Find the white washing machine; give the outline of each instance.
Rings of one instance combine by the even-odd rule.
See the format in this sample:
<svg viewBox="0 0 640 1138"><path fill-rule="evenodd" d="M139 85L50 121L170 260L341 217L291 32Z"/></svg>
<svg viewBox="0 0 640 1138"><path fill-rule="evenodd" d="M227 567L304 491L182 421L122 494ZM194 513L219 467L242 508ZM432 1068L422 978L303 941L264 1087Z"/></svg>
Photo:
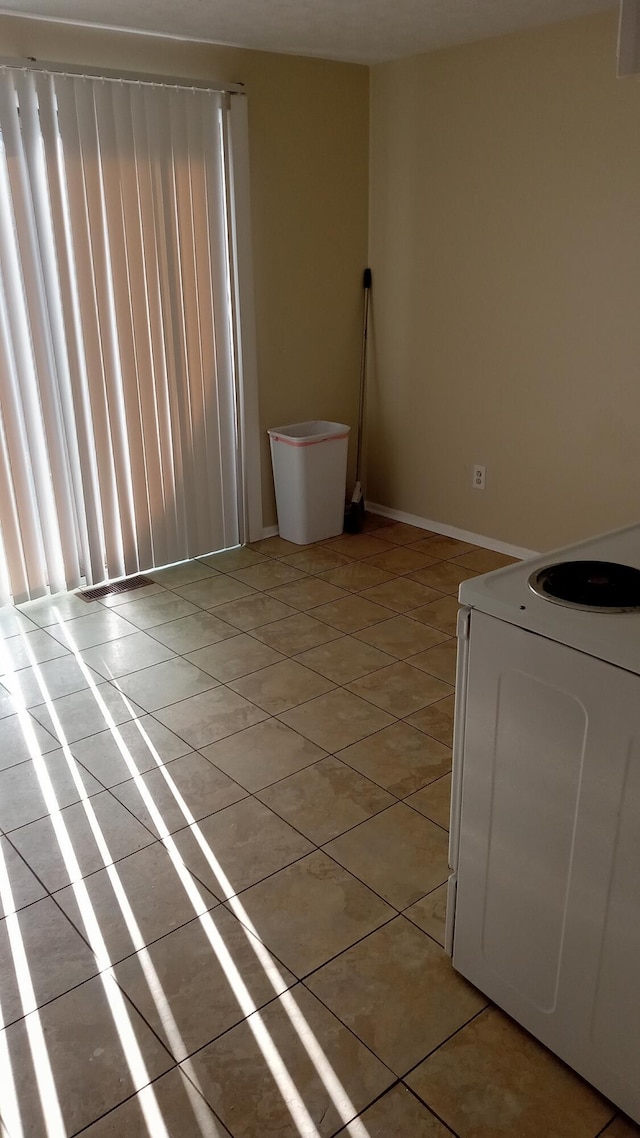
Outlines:
<svg viewBox="0 0 640 1138"><path fill-rule="evenodd" d="M460 588L458 667L454 745L447 944L455 968L634 1119L640 1123L640 528L639 524L466 582Z"/></svg>

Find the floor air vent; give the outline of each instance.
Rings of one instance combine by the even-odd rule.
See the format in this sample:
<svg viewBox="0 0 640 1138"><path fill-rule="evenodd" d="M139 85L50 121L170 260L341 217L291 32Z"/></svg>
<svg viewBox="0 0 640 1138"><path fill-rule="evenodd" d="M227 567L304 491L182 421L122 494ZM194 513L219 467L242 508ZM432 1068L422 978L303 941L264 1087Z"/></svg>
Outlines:
<svg viewBox="0 0 640 1138"><path fill-rule="evenodd" d="M154 583L151 578L143 575L137 575L118 581L80 591L77 596L88 602L102 599L106 597L135 590Z"/></svg>

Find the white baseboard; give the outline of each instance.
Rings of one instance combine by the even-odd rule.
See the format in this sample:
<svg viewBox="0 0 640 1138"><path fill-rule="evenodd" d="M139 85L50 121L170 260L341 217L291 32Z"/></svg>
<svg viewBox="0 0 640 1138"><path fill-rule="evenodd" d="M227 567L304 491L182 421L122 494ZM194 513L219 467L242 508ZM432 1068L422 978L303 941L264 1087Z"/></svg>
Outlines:
<svg viewBox="0 0 640 1138"><path fill-rule="evenodd" d="M436 521L424 518L367 501L366 508L369 512L420 528L511 556L520 560L524 560L533 557L539 556L538 552L506 543L496 539L468 531Z"/></svg>
<svg viewBox="0 0 640 1138"><path fill-rule="evenodd" d="M263 527L262 534L262 538L265 539L273 536L277 536L279 532L278 525L271 525L273 526Z"/></svg>

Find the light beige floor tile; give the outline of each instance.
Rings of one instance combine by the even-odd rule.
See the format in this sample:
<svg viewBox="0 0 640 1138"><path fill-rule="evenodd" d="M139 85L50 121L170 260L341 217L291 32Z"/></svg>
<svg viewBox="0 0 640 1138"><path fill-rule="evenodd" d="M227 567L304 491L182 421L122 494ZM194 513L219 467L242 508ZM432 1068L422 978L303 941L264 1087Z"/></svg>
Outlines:
<svg viewBox="0 0 640 1138"><path fill-rule="evenodd" d="M104 609L101 605L101 611L67 620L63 627L56 625L49 628L49 635L57 639L67 651L70 645L77 651L110 641L139 631L135 623L131 623L123 614Z"/></svg>
<svg viewBox="0 0 640 1138"><path fill-rule="evenodd" d="M454 638L410 657L407 662L452 685L455 685L457 656L457 642Z"/></svg>
<svg viewBox="0 0 640 1138"><path fill-rule="evenodd" d="M487 1009L439 1049L407 1077L407 1082L461 1138L489 1138L517 1133L520 1138L538 1138L542 1135L558 1134L565 1138L583 1138L587 1135L597 1135L611 1116L611 1107L597 1093L518 1026L496 1009ZM466 1093L459 1093L462 1084Z"/></svg>
<svg viewBox="0 0 640 1138"><path fill-rule="evenodd" d="M271 596L276 599L299 611L304 611L342 599L349 595L346 591L320 578L310 577L301 581L280 586L271 591Z"/></svg>
<svg viewBox="0 0 640 1138"><path fill-rule="evenodd" d="M402 1085L398 1085L386 1093L360 1116L360 1120L366 1131L368 1138L452 1138L452 1132L446 1127L409 1091ZM338 1138L346 1138L355 1132L348 1126L339 1132ZM92 1130L87 1133L93 1138Z"/></svg>
<svg viewBox="0 0 640 1138"><path fill-rule="evenodd" d="M336 690L293 709L280 716L282 721L330 753L341 749L389 725L393 721L389 715L347 691Z"/></svg>
<svg viewBox="0 0 640 1138"><path fill-rule="evenodd" d="M447 835L443 830L401 802L328 843L326 851L346 868L398 909L406 908L426 893L446 881L449 875Z"/></svg>
<svg viewBox="0 0 640 1138"><path fill-rule="evenodd" d="M348 559L328 548L320 545L292 555L288 555L282 558L283 563L294 567L308 574L317 574L338 568L348 563Z"/></svg>
<svg viewBox="0 0 640 1138"><path fill-rule="evenodd" d="M602 1133L602 1138L639 1138L640 1134L640 1127L627 1118L619 1115Z"/></svg>
<svg viewBox="0 0 640 1138"><path fill-rule="evenodd" d="M150 635L173 652L183 654L237 635L237 628L227 623L217 615L199 609L192 615L173 620L163 625L154 626Z"/></svg>
<svg viewBox="0 0 640 1138"><path fill-rule="evenodd" d="M162 768L150 771L139 777L145 792L149 794L166 830L170 833L189 825L192 820L198 820L245 797L247 792L200 754L193 752L175 760ZM160 828L145 801L145 796L137 780L130 780L115 787L112 792L138 819L158 836L163 836Z"/></svg>
<svg viewBox="0 0 640 1138"><path fill-rule="evenodd" d="M446 640L447 634L419 623L408 616L398 615L357 633L357 638L401 659L426 650Z"/></svg>
<svg viewBox="0 0 640 1138"><path fill-rule="evenodd" d="M59 742L35 719L26 711L21 715L16 714L7 716L0 721L0 771L32 758L32 747L37 748L37 752L44 754L59 748Z"/></svg>
<svg viewBox="0 0 640 1138"><path fill-rule="evenodd" d="M82 794L76 786L70 764L61 748L43 755L37 766L32 760L0 771L0 829L8 832L49 813L49 808L45 799L46 779L50 781L59 808L63 808L79 800ZM76 764L77 775L87 794L92 795L102 790L101 784L86 771Z"/></svg>
<svg viewBox="0 0 640 1138"><path fill-rule="evenodd" d="M82 654L84 663L107 679L119 678L139 670L172 658L173 651L145 632L136 633L104 644L85 649Z"/></svg>
<svg viewBox="0 0 640 1138"><path fill-rule="evenodd" d="M234 571L231 575L236 580L256 590L265 590L274 588L280 585L305 579L306 575L291 565L278 560L268 560L263 563Z"/></svg>
<svg viewBox="0 0 640 1138"><path fill-rule="evenodd" d="M359 559L381 554L389 551L390 545L380 538L364 534L353 535L345 534L322 544L327 548L348 558Z"/></svg>
<svg viewBox="0 0 640 1138"><path fill-rule="evenodd" d="M50 817L40 819L12 832L12 842L31 868L50 891L62 888L70 882L70 874L76 874L73 863L67 865ZM101 835L107 845L111 861L115 861L155 841L152 834L133 817L108 791L92 796L87 805L96 820ZM96 841L83 803L79 802L64 809L58 817L73 848L73 854L83 876L103 867L104 860Z"/></svg>
<svg viewBox="0 0 640 1138"><path fill-rule="evenodd" d="M268 719L263 722L213 744L201 751L207 758L246 789L253 792L308 766L322 758L326 752L276 719Z"/></svg>
<svg viewBox="0 0 640 1138"><path fill-rule="evenodd" d="M294 774L259 793L257 797L317 845L320 845L390 805L394 802L394 798L379 787L335 758L327 757L320 762Z"/></svg>
<svg viewBox="0 0 640 1138"><path fill-rule="evenodd" d="M100 951L102 938L112 964L130 955L137 949L137 930L144 943L149 944L194 918L198 914L217 906L217 898L200 884L193 883L199 894L196 909L168 852L161 843L155 843L120 860L116 865L118 889L122 891L133 917L133 923L126 907L120 903L110 874L105 868L88 876L84 884L99 931L97 936L92 925L86 927L73 885L56 892L55 899L79 931L85 936L96 952Z"/></svg>
<svg viewBox="0 0 640 1138"><path fill-rule="evenodd" d="M298 976L304 976L391 918L394 910L321 851L315 851L244 892L239 900L242 908L237 914L250 923L265 944Z"/></svg>
<svg viewBox="0 0 640 1138"><path fill-rule="evenodd" d="M478 573L484 573L492 571L517 563L518 559L507 555L490 550L484 549L478 549L470 553L466 553L461 556L456 558L456 564Z"/></svg>
<svg viewBox="0 0 640 1138"><path fill-rule="evenodd" d="M343 599L317 607L313 612L313 616L346 633L353 633L376 624L387 619L392 615L389 609L355 594L351 594Z"/></svg>
<svg viewBox="0 0 640 1138"><path fill-rule="evenodd" d="M487 1005L487 999L455 972L445 952L403 916L399 916L352 947L307 979L307 986L388 1066L400 1077Z"/></svg>
<svg viewBox="0 0 640 1138"><path fill-rule="evenodd" d="M130 627L145 630L192 614L197 612L197 605L191 603L176 593L172 592L167 592L160 595L146 599L135 600L119 607L118 614L129 622Z"/></svg>
<svg viewBox="0 0 640 1138"><path fill-rule="evenodd" d="M298 613L255 630L253 636L287 656L294 655L339 638L341 632L305 613Z"/></svg>
<svg viewBox="0 0 640 1138"><path fill-rule="evenodd" d="M391 574L367 561L361 560L352 560L342 567L323 573L322 578L332 584L349 591L360 592L373 586L382 584L394 579Z"/></svg>
<svg viewBox="0 0 640 1138"><path fill-rule="evenodd" d="M153 596L158 596L166 592L164 585L149 578L149 583L145 585L137 585L106 595L100 599L100 604L106 608L111 609L117 609L121 606L134 600L141 600Z"/></svg>
<svg viewBox="0 0 640 1138"><path fill-rule="evenodd" d="M107 789L130 778L137 772L142 772L155 768L159 762L167 762L189 752L189 745L157 721L154 717L147 715L121 725L114 731L106 730L72 744L71 752Z"/></svg>
<svg viewBox="0 0 640 1138"><path fill-rule="evenodd" d="M64 1129L57 1133L74 1134L134 1093L141 1085L163 1073L172 1065L172 1059L134 1009L125 1001L113 979L96 977L45 1006L38 1014L47 1047L53 1080L64 1117ZM23 1132L31 1138L44 1138L53 1132L45 1126L38 1095L33 1089L38 1085L32 1059L26 1022L21 1020L6 1031L6 1042L10 1053ZM123 1042L113 1015L107 992L118 1011L127 1014L140 1049L144 1066L144 1074L135 1078L131 1075Z"/></svg>
<svg viewBox="0 0 640 1138"><path fill-rule="evenodd" d="M145 710L150 712L211 689L218 685L217 679L188 660L180 658L174 658L135 672L118 680L117 685L129 699L134 701ZM211 650L206 648L198 651L205 652Z"/></svg>
<svg viewBox="0 0 640 1138"><path fill-rule="evenodd" d="M276 535L250 544L249 549L256 551L268 556L278 558L287 556L305 550L310 549L314 547L313 543L300 545L286 540Z"/></svg>
<svg viewBox="0 0 640 1138"><path fill-rule="evenodd" d="M352 637L346 636L329 643L313 648L297 656L298 661L323 675L337 684L345 684L363 676L379 668L387 666L394 662L394 658L383 651Z"/></svg>
<svg viewBox="0 0 640 1138"><path fill-rule="evenodd" d="M14 671L61 657L68 653L69 649L60 627L55 625L49 629L38 629L0 640L0 672L9 674ZM97 619L103 614L95 614L94 617L81 619Z"/></svg>
<svg viewBox="0 0 640 1138"><path fill-rule="evenodd" d="M382 535L382 531L387 527L395 524L394 520L385 516L365 511L365 515L361 527L363 533L368 533Z"/></svg>
<svg viewBox="0 0 640 1138"><path fill-rule="evenodd" d="M191 560L160 569L148 574L154 580L171 589L178 588L213 575L217 571L203 561L197 560Z"/></svg>
<svg viewBox="0 0 640 1138"><path fill-rule="evenodd" d="M168 1138L231 1138L229 1133L218 1120L187 1077L179 1069L171 1071L153 1083L153 1091ZM148 1138L148 1128L145 1120L146 1098L144 1103L141 1095L136 1095L106 1115L83 1132L83 1138Z"/></svg>
<svg viewBox="0 0 640 1138"><path fill-rule="evenodd" d="M198 829L207 847L206 855L189 829L176 832L175 841L188 868L216 895L227 897L252 885L308 853L314 848L306 839L254 798L247 798L199 822Z"/></svg>
<svg viewBox="0 0 640 1138"><path fill-rule="evenodd" d="M10 715L15 714L16 710L16 704L14 699L9 693L7 689L4 685L0 685L0 720Z"/></svg>
<svg viewBox="0 0 640 1138"><path fill-rule="evenodd" d="M219 606L215 610L216 614L233 626L234 634L237 630L250 631L291 616L297 613L297 610L271 597L257 593Z"/></svg>
<svg viewBox="0 0 640 1138"><path fill-rule="evenodd" d="M299 1030L310 1030L328 1064L339 1080L357 1113L390 1086L394 1076L326 1009L300 984L283 997L267 1006L260 1017L308 1114L313 1120L320 1138L329 1138L339 1127L343 1119L310 1054L300 1041ZM256 1118L261 1120L262 1133L284 1138L299 1138L300 1128L292 1117L270 1069L269 1063L247 1022L237 1026L193 1057L192 1063L205 1095L217 1114L232 1128L234 1138L256 1138Z"/></svg>
<svg viewBox="0 0 640 1138"><path fill-rule="evenodd" d="M349 684L349 690L355 694L369 700L384 710L398 717L409 715L426 705L451 694L451 687L427 673L421 672L405 662L397 662Z"/></svg>
<svg viewBox="0 0 640 1138"><path fill-rule="evenodd" d="M451 750L404 721L392 724L381 731L339 752L339 758L398 797L403 798L445 774L451 769Z"/></svg>
<svg viewBox="0 0 640 1138"><path fill-rule="evenodd" d="M24 603L17 607L4 605L0 610L0 636L9 637L20 632L32 631L38 627L45 627L78 615L86 615L94 611L100 611L99 602L87 602L72 592L43 597Z"/></svg>
<svg viewBox="0 0 640 1138"><path fill-rule="evenodd" d="M447 560L451 558L475 551L478 547L460 540L442 535L435 535L417 542L410 547L414 549L418 549L438 560Z"/></svg>
<svg viewBox="0 0 640 1138"><path fill-rule="evenodd" d="M451 799L451 775L447 774L408 797L406 803L445 829L449 830Z"/></svg>
<svg viewBox="0 0 640 1138"><path fill-rule="evenodd" d="M124 696L109 683L102 683L93 688L84 690L54 700L51 705L42 705L34 707L31 713L43 727L62 742L71 743L103 730L111 721L117 725L132 719L141 713L141 708Z"/></svg>
<svg viewBox="0 0 640 1138"><path fill-rule="evenodd" d="M385 527L384 536L385 541L400 545L405 545L424 538L426 534L430 534L433 531L427 531L415 526L409 525L405 523L393 522L391 526Z"/></svg>
<svg viewBox="0 0 640 1138"><path fill-rule="evenodd" d="M218 571L225 573L259 564L266 560L265 556L246 546L241 546L205 556L199 559L201 563L211 566Z"/></svg>
<svg viewBox="0 0 640 1138"><path fill-rule="evenodd" d="M26 668L5 677L5 686L18 695L18 704L30 708L41 704L48 699L54 699L87 688L90 683L100 684L103 678L90 668L83 669L73 654L67 654L57 659L48 661L39 665L35 668Z"/></svg>
<svg viewBox="0 0 640 1138"><path fill-rule="evenodd" d="M189 654L187 658L191 663L217 679L226 683L279 662L284 658L281 654L247 634L240 634L214 645L208 646Z"/></svg>
<svg viewBox="0 0 640 1138"><path fill-rule="evenodd" d="M5 890L0 896L0 918L5 917L9 911L17 911L45 896L45 889L37 879L6 838L0 836L0 872L5 875L10 887L10 893ZM5 907L5 900L10 907Z"/></svg>
<svg viewBox="0 0 640 1138"><path fill-rule="evenodd" d="M148 955L156 977L160 994L154 1000L142 963L136 954L115 967L116 978L134 1005L176 1058L182 1060L245 1018L240 985L245 984L257 1008L284 992L296 980L281 964L266 972L270 965L258 957L254 948L259 944L249 931L223 907L217 907L204 921L194 920L163 937L149 948ZM230 975L224 953L231 957L238 976ZM164 1008L169 1009L175 1025L169 1029ZM217 937L223 942L217 953Z"/></svg>
<svg viewBox="0 0 640 1138"><path fill-rule="evenodd" d="M92 952L51 898L47 897L20 911L17 920L20 941L25 954L36 1005L39 1007L75 987L97 973L98 969ZM0 1000L4 1027L23 1016L25 1010L21 997L25 984L22 961L14 957L6 919L0 922Z"/></svg>
<svg viewBox="0 0 640 1138"><path fill-rule="evenodd" d="M182 587L178 591L181 597L187 601L207 609L250 595L254 592L249 586L226 575L219 574L213 577Z"/></svg>
<svg viewBox="0 0 640 1138"><path fill-rule="evenodd" d="M441 562L412 574L413 579L426 586L446 594L453 594L457 596L459 585L464 581L476 575L473 571L451 561Z"/></svg>
<svg viewBox="0 0 640 1138"><path fill-rule="evenodd" d="M441 945L444 946L447 902L447 884L445 883L405 910L404 915Z"/></svg>
<svg viewBox="0 0 640 1138"><path fill-rule="evenodd" d="M266 713L225 687L219 687L156 712L156 718L172 729L196 750L256 723L267 717Z"/></svg>
<svg viewBox="0 0 640 1138"><path fill-rule="evenodd" d="M401 575L419 570L433 564L438 560L438 556L429 556L413 547L401 546L395 546L387 552L369 558L366 563L376 566L394 575Z"/></svg>
<svg viewBox="0 0 640 1138"><path fill-rule="evenodd" d="M86 648L92 648L96 644L105 644L122 636L128 636L138 632L138 628L116 612L111 612L99 605L99 611L89 611L89 615L65 620L64 626L58 624L50 626L47 632L58 642L65 652L69 652L69 644L75 650L82 651Z"/></svg>
<svg viewBox="0 0 640 1138"><path fill-rule="evenodd" d="M407 719L408 723L450 748L453 744L453 730L455 699L453 695L438 701L422 709Z"/></svg>
<svg viewBox="0 0 640 1138"><path fill-rule="evenodd" d="M412 618L444 632L450 637L456 636L457 619L459 606L456 596L442 596L411 612Z"/></svg>
<svg viewBox="0 0 640 1138"><path fill-rule="evenodd" d="M435 599L438 595L435 590L408 577L395 577L390 581L367 590L362 594L365 598L397 612L409 612Z"/></svg>
<svg viewBox="0 0 640 1138"><path fill-rule="evenodd" d="M274 715L288 710L332 689L333 683L293 660L286 659L280 662L232 682L228 686L270 714Z"/></svg>

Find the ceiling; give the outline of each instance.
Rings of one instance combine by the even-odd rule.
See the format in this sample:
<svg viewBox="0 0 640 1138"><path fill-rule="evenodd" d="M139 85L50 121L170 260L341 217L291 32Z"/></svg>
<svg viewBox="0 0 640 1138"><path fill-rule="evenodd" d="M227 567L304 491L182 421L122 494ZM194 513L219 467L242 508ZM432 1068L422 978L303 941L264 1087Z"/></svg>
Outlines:
<svg viewBox="0 0 640 1138"><path fill-rule="evenodd" d="M616 0L179 0L67 0L0 0L0 11L6 14L40 17L102 27L126 29L247 48L371 64L573 18L616 6Z"/></svg>

